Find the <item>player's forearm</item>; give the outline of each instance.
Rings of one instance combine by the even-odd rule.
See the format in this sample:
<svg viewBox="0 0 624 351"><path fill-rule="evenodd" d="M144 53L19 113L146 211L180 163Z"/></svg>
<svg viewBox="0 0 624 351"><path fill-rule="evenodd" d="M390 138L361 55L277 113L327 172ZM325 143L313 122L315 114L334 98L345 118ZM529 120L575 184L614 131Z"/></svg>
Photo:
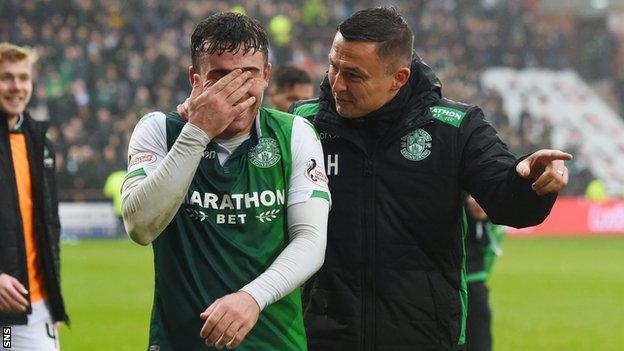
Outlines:
<svg viewBox="0 0 624 351"><path fill-rule="evenodd" d="M147 176L130 178L125 181L122 190L122 203L123 217L126 230L131 238L142 246L150 243L164 230L176 213L193 178L206 146L210 140L202 130L188 122L183 128L176 141L162 162L155 171Z"/></svg>
<svg viewBox="0 0 624 351"><path fill-rule="evenodd" d="M320 269L324 261L326 244L327 224L329 209L329 204L326 200L318 198L312 198L305 202L292 205L288 209L288 226L290 241L273 263L264 273L241 289L251 295L262 309L268 305L280 299L300 286L316 272Z"/></svg>

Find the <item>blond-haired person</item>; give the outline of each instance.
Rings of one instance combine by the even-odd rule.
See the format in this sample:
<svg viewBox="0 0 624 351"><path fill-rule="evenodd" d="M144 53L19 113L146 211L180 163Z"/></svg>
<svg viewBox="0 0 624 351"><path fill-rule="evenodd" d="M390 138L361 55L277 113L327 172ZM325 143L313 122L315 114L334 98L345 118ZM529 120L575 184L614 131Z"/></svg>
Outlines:
<svg viewBox="0 0 624 351"><path fill-rule="evenodd" d="M47 123L33 120L26 109L32 93L33 66L37 59L35 52L27 48L4 42L0 44L0 183L2 187L0 194L0 273L0 326L6 336L10 327L10 338L3 339L3 347L15 350L35 350L39 351L58 350L59 346L55 324L67 320L60 289L59 268L59 247L60 225L54 175L54 153L46 136Z"/></svg>

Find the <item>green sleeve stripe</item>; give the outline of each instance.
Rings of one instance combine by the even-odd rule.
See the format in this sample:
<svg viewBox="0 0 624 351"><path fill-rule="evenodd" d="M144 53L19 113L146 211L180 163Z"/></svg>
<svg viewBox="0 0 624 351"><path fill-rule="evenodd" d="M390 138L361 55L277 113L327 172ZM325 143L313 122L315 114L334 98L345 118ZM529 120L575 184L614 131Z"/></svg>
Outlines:
<svg viewBox="0 0 624 351"><path fill-rule="evenodd" d="M466 282L469 284L475 282L486 281L489 275L490 274L486 271L479 271L481 272L477 272L469 274L468 274L466 278Z"/></svg>
<svg viewBox="0 0 624 351"><path fill-rule="evenodd" d="M331 202L329 193L324 191L316 190L315 189L312 193L311 197L314 198L321 198Z"/></svg>
<svg viewBox="0 0 624 351"><path fill-rule="evenodd" d="M123 181L122 183L122 187L123 189L123 185L128 179L139 176L146 176L146 174L143 168L139 168L141 169L137 169L129 173L125 176Z"/></svg>
<svg viewBox="0 0 624 351"><path fill-rule="evenodd" d="M462 209L461 226L461 233L462 255L460 279L460 285L459 296L461 307L460 335L459 336L458 345L465 345L466 341L466 325L468 310L467 276L466 259L466 253L465 242L467 231L467 217L466 213L464 209Z"/></svg>

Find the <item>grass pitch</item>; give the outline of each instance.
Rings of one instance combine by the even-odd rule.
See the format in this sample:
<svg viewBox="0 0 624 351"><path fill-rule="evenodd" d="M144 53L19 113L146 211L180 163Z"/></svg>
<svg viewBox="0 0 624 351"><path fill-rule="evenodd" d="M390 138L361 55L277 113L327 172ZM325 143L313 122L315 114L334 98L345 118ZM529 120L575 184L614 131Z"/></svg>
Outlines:
<svg viewBox="0 0 624 351"><path fill-rule="evenodd" d="M504 254L495 265L493 277L489 283L494 322L495 351L600 351L621 350L624 343L624 238L508 238L503 244ZM114 350L123 351L146 350L153 288L152 248L138 246L125 239L83 241L62 246L62 279L65 298L71 321L71 328L64 326L61 330L61 350Z"/></svg>

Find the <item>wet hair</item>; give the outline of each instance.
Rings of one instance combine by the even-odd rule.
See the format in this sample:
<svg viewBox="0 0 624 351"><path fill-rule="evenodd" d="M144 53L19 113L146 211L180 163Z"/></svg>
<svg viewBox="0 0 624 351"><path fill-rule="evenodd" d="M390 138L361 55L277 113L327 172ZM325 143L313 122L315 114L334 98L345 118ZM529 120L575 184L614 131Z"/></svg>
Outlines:
<svg viewBox="0 0 624 351"><path fill-rule="evenodd" d="M0 42L0 62L8 61L11 62L18 62L26 60L31 64L33 64L38 60L38 56L35 51L27 47L23 47L13 44L6 42Z"/></svg>
<svg viewBox="0 0 624 351"><path fill-rule="evenodd" d="M390 63L389 67L396 68L396 64L409 67L412 59L413 51L414 34L403 17L398 12L394 7L375 7L358 11L340 24L337 29L345 40L350 41L364 41L378 43L377 52L381 60L386 60Z"/></svg>
<svg viewBox="0 0 624 351"><path fill-rule="evenodd" d="M205 53L210 55L215 54L220 55L226 52L235 54L242 50L245 55L250 52L254 53L259 51L264 55L265 63L268 63L268 41L266 32L259 22L245 15L239 13L225 12L220 12L212 15L201 21L196 27L191 37L191 52L192 64L195 70L199 71L199 60L201 55Z"/></svg>
<svg viewBox="0 0 624 351"><path fill-rule="evenodd" d="M281 66L273 72L271 81L277 91L282 91L286 89L290 88L297 84L312 84L312 80L309 74L304 70L294 66Z"/></svg>

